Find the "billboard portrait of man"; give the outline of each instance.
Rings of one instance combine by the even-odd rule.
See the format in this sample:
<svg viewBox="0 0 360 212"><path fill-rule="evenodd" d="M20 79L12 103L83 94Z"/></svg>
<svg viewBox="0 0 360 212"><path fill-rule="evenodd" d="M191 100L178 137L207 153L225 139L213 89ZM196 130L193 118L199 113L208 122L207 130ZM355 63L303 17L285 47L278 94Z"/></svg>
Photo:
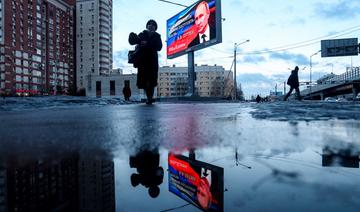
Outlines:
<svg viewBox="0 0 360 212"><path fill-rule="evenodd" d="M208 3L205 1L201 1L197 6L195 10L195 13L194 17L195 21L195 26L197 31L197 35L189 45L188 47L194 46L203 43L212 39L215 38L216 34L216 29L214 25L215 23L214 21L210 22L209 21L210 15L210 11Z"/></svg>
<svg viewBox="0 0 360 212"><path fill-rule="evenodd" d="M168 58L174 58L186 54L190 50L194 51L222 42L221 29L221 0L199 0L179 13L167 20L167 54Z"/></svg>

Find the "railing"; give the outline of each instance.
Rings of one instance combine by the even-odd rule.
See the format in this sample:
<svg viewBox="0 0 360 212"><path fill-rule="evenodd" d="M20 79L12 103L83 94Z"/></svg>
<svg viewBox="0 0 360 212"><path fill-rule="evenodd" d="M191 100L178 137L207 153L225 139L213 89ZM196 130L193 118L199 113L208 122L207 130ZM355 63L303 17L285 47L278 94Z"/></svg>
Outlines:
<svg viewBox="0 0 360 212"><path fill-rule="evenodd" d="M353 70L347 71L344 73L336 76L325 81L328 82L342 82L347 81L356 80L360 79L360 67L355 67L351 69ZM350 69L349 67L348 69Z"/></svg>

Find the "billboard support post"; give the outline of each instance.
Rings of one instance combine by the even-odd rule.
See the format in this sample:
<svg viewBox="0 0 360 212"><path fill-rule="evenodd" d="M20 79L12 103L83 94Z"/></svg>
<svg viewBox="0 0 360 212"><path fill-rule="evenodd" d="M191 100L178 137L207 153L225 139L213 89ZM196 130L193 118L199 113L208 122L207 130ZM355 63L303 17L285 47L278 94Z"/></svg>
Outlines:
<svg viewBox="0 0 360 212"><path fill-rule="evenodd" d="M189 53L188 51L188 92L186 96L195 96L195 77L196 79L195 72L194 55L194 51L190 51Z"/></svg>

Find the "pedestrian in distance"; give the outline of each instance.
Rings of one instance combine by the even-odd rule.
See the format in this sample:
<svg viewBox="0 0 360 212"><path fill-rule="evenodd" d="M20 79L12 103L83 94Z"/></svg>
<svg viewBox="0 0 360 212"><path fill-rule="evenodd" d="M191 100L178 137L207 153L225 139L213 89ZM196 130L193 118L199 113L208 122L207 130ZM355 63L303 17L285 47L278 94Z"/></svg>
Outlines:
<svg viewBox="0 0 360 212"><path fill-rule="evenodd" d="M136 64L134 62L134 67L137 67L138 71L137 76L137 87L144 90L146 94L147 98L146 104L151 104L155 101L153 98L154 93L154 89L157 85L158 71L159 67L158 62L158 53L162 48L162 43L160 34L156 33L157 27L157 23L153 20L149 20L146 25L146 30L138 34L138 35L132 32L129 36L129 43L136 46L137 55Z"/></svg>
<svg viewBox="0 0 360 212"><path fill-rule="evenodd" d="M260 103L262 100L263 99L259 96L261 95L257 95L256 100L257 103Z"/></svg>
<svg viewBox="0 0 360 212"><path fill-rule="evenodd" d="M127 83L126 82L123 88L123 93L125 101L130 101L131 94L131 90L129 84Z"/></svg>
<svg viewBox="0 0 360 212"><path fill-rule="evenodd" d="M288 79L287 83L290 87L290 89L289 91L284 98L284 101L287 101L288 98L291 94L294 89L295 89L297 98L299 100L301 100L300 92L299 88L299 84L298 73L299 69L297 65L294 70L292 70L291 74Z"/></svg>

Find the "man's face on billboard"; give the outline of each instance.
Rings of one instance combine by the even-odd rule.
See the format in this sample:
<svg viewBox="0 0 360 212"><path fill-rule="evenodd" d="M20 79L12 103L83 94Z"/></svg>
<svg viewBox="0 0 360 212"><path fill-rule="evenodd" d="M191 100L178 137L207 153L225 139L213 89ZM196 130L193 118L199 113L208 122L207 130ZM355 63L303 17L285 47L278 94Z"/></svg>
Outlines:
<svg viewBox="0 0 360 212"><path fill-rule="evenodd" d="M197 188L197 198L199 203L202 208L207 209L209 208L211 202L212 196L209 184L205 181L207 181L206 178L202 178L200 181L199 185Z"/></svg>
<svg viewBox="0 0 360 212"><path fill-rule="evenodd" d="M210 13L206 2L202 3L200 3L197 7L195 13L195 24L199 33L203 34L206 30L208 25L208 21Z"/></svg>

